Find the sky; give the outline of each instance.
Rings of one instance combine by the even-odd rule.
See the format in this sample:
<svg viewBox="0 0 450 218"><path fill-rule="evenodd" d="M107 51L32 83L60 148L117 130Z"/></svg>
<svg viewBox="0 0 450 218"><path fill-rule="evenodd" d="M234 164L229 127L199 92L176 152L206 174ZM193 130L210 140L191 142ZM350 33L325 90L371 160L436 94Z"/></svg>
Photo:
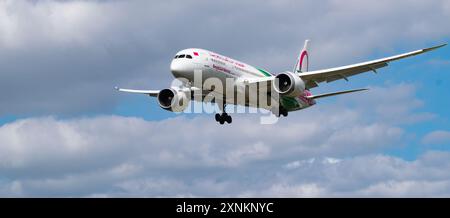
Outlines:
<svg viewBox="0 0 450 218"><path fill-rule="evenodd" d="M174 114L159 108L156 100L147 96L116 93L114 86L141 89L166 89L173 79L169 70L170 61L177 51L192 47L208 49L275 73L291 70L305 39L311 39L310 66L312 70L340 66L402 53L450 42L450 1L438 0L358 1L354 0L296 1L287 0L267 1L193 1L100 0L84 1L20 0L0 0L0 196L9 197L450 197L450 47L391 63L389 67L350 78L350 82L342 81L321 85L311 91L318 93L356 88L370 88L367 92L322 99L313 107L293 113L273 125L262 125L259 121L261 114L233 114L232 125L217 125L212 114Z"/></svg>

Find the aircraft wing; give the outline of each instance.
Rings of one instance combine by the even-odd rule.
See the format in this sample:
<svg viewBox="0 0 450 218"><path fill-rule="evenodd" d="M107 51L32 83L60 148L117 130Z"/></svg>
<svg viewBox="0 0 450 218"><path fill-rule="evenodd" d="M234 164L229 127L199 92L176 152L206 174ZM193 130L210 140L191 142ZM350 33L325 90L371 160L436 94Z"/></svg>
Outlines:
<svg viewBox="0 0 450 218"><path fill-rule="evenodd" d="M129 89L125 89L117 87L114 88L117 90L123 92L131 93L146 94L153 97L156 97L160 91L161 90L141 90Z"/></svg>
<svg viewBox="0 0 450 218"><path fill-rule="evenodd" d="M122 92L138 94L144 94L148 95L152 97L157 97L157 96L161 90L144 90L130 89L118 88L120 87L115 87L116 90ZM187 89L191 90L190 91L194 92L193 95L192 96L193 98L196 94L196 93L200 93L199 95L203 97L205 97L208 93L212 92L207 90L201 91L199 89L195 87L192 87ZM218 94L214 96L219 96L219 94ZM193 91L197 91L199 92L195 92Z"/></svg>
<svg viewBox="0 0 450 218"><path fill-rule="evenodd" d="M330 82L335 81L341 79L348 80L348 77L356 75L362 73L370 71L377 72L376 70L380 68L388 66L388 63L394 61L408 57L413 56L437 49L448 44L443 44L438 46L427 48L390 57L374 60L346 66L327 69L322 70L312 71L297 74L305 81L307 90L318 86L318 83L325 82ZM270 91L271 83L275 78L275 75L270 77L252 78L245 79L244 84L248 85L256 83L260 86L266 86L266 90Z"/></svg>
<svg viewBox="0 0 450 218"><path fill-rule="evenodd" d="M389 57L361 63L340 67L321 70L305 72L298 75L305 81L307 88L317 87L318 83L325 82L331 82L336 80L343 79L348 80L347 78L358 74L370 71L376 72L377 69L388 66L388 63L394 61L408 57L413 56L420 54L437 49L446 45L444 44L437 46L418 50L402 54Z"/></svg>

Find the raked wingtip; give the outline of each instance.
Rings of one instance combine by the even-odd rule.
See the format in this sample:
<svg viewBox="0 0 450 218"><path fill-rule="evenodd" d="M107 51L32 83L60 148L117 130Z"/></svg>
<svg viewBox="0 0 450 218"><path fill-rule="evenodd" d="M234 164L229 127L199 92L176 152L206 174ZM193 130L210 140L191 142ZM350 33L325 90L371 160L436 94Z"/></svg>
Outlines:
<svg viewBox="0 0 450 218"><path fill-rule="evenodd" d="M447 43L446 43L436 46L424 49L424 51L430 51L438 49L443 47L447 45Z"/></svg>

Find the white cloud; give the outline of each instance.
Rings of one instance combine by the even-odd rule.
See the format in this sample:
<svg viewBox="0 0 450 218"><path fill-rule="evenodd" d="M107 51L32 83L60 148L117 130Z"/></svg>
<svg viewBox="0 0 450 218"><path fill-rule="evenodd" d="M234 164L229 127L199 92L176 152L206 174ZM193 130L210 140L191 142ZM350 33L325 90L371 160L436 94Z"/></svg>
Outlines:
<svg viewBox="0 0 450 218"><path fill-rule="evenodd" d="M394 85L389 85L389 89L384 88L381 86L377 86L369 87L370 91L369 96L365 94L353 95L349 95L339 98L341 104L348 104L348 100L360 102L356 107L359 107L359 110L364 110L371 114L377 114L373 116L373 120L377 120L386 123L408 124L426 121L434 119L436 115L428 112L414 112L418 109L422 108L424 105L423 101L415 97L417 90L417 85L402 82Z"/></svg>
<svg viewBox="0 0 450 218"><path fill-rule="evenodd" d="M90 166L94 169L121 163L132 157L156 168L182 168L206 166L234 167L249 162L282 157L286 155L304 155L312 152L317 154L339 152L352 154L365 152L369 149L380 149L387 143L395 142L402 136L401 131L396 127L373 125L366 127L358 122L341 124L343 118L328 122L319 122L314 119L321 111L312 111L292 118L287 122L282 122L278 125L268 126L254 126L259 121L254 115L250 120L241 115L236 117L236 125L224 127L217 125L210 116L200 116L193 119L188 119L182 116L172 119L160 121L146 121L141 119L112 116L67 120L57 120L51 117L22 119L2 126L0 130L0 137L2 141L0 148L1 162L0 168L4 170L12 170L16 173L23 171L24 177L34 168L43 168L41 173L68 172L76 172ZM301 129L308 128L308 124L319 127L302 134ZM336 132L324 138L319 135L327 132ZM341 117L337 114L326 114L330 117ZM375 137L384 139L378 142L373 142ZM352 140L344 140L348 136L352 136ZM189 134L181 133L189 129ZM362 142L366 147L360 147ZM350 125L361 126L356 128Z"/></svg>
<svg viewBox="0 0 450 218"><path fill-rule="evenodd" d="M5 196L324 196L375 195L376 190L380 190L380 195L407 195L410 188L398 189L404 184L411 188L415 185L431 186L416 195L426 195L446 188L443 184L448 177L439 167L450 166L446 153L429 153L417 161L410 162L388 156L370 154L397 147L406 136L401 126L403 120L416 115L413 107L403 111L398 116L398 122L379 122L383 120L365 116L372 113L363 107L348 108L343 104L332 105L320 104L310 109L290 114L288 119L282 119L275 125L259 125L257 115L247 114L234 114L234 125L219 126L210 115L199 115L193 118L183 116L159 121L148 121L138 118L114 116L102 116L72 119L58 119L51 117L22 119L0 126L0 193ZM414 95L400 95L407 86L401 85L373 89L376 91L365 93L369 98L385 92L392 93L391 97L409 106L415 101ZM349 98L347 104L360 105L361 101ZM379 100L388 102L392 101L388 96ZM374 112L374 116L383 116ZM433 189L433 184L439 185Z"/></svg>
<svg viewBox="0 0 450 218"><path fill-rule="evenodd" d="M272 196L285 197L348 197L350 196L369 197L450 197L450 176L449 171L450 163L449 159L450 153L446 152L436 152L432 151L425 154L414 161L407 161L397 158L385 155L375 155L361 156L343 159L333 164L326 163L326 161L315 161L307 160L296 161L286 164L294 167L281 169L274 175L268 176L270 181L265 184L264 188L259 187L248 190L241 194L241 196L247 196L268 197ZM303 163L300 165L295 163Z"/></svg>
<svg viewBox="0 0 450 218"><path fill-rule="evenodd" d="M446 180L442 181L388 181L375 184L368 187L358 193L363 196L370 196L375 197L379 196L392 197L421 197L425 196L432 197L446 197L450 196L449 189L450 191L450 180Z"/></svg>
<svg viewBox="0 0 450 218"><path fill-rule="evenodd" d="M319 197L324 194L324 190L316 184L312 183L312 184L305 183L307 184L295 185L276 184L272 186L271 186L265 195L267 196L286 197L298 196L305 197Z"/></svg>
<svg viewBox="0 0 450 218"><path fill-rule="evenodd" d="M424 144L449 144L450 142L450 131L438 130L429 133L423 137L422 142Z"/></svg>
<svg viewBox="0 0 450 218"><path fill-rule="evenodd" d="M275 196L318 197L338 197L355 196L366 197L375 196L398 197L420 197L429 196L442 197L450 195L449 164L448 157L450 157L450 153L446 152L428 152L414 161L407 161L397 158L385 155L376 155L360 156L353 158L342 159L338 162L333 164L327 164L326 161L299 161L304 163L300 165L289 163L287 165L296 165L296 167L284 168L277 173L277 177L270 182L267 188L268 191L254 190L244 193L244 196Z"/></svg>

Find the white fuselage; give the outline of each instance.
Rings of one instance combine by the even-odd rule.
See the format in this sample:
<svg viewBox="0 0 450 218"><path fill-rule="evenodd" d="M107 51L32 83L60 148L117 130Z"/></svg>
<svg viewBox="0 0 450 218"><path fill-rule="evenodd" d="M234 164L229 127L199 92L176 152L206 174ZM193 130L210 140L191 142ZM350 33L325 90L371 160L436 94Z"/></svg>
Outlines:
<svg viewBox="0 0 450 218"><path fill-rule="evenodd" d="M271 74L260 69L260 70L252 66L228 57L209 51L201 49L186 49L177 53L176 56L185 55L185 57L173 59L170 67L172 74L176 77L182 77L193 80L193 74L194 70L200 70L204 73L212 77L223 78L258 77L272 76Z"/></svg>
<svg viewBox="0 0 450 218"><path fill-rule="evenodd" d="M245 63L207 50L193 48L179 51L171 62L170 69L173 75L177 78L186 78L194 87L195 85L194 76L196 72L201 72L202 77L201 80L202 83L209 78L216 78L220 80L225 84L227 78L231 78L235 80L237 85L246 78L267 77L272 77L272 74L262 69L254 67ZM303 109L316 103L314 101L304 97L311 94L307 89L302 96L294 97L280 97L281 105L290 111ZM248 106L257 107L257 105L252 105L247 101L238 101L237 103L235 98L230 103L227 98L227 103Z"/></svg>

